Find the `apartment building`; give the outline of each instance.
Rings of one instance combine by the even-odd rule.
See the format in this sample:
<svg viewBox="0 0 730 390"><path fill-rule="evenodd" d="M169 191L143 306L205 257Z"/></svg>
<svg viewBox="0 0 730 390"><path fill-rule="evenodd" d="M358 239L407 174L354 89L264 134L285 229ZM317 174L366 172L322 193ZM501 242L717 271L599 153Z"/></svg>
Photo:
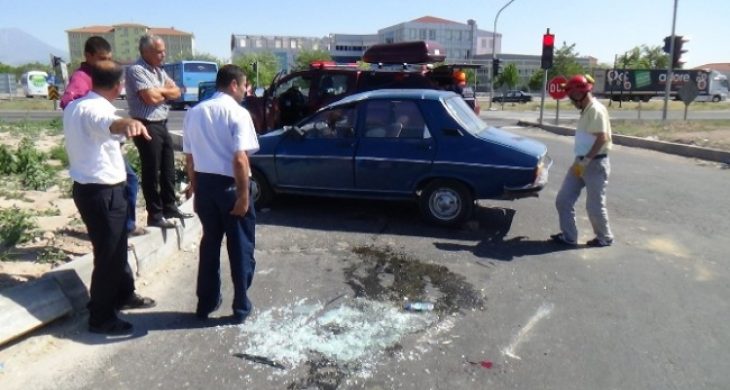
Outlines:
<svg viewBox="0 0 730 390"><path fill-rule="evenodd" d="M87 39L92 36L102 36L108 41L112 47L114 58L121 63L129 64L135 61L139 56L138 46L140 37L146 34L152 34L160 36L165 43L168 57L180 58L190 54L194 54L194 37L192 33L178 30L173 27L150 27L139 24L126 23L109 26L100 25L83 27L66 30L68 38L70 62L82 62L84 58L84 45Z"/></svg>

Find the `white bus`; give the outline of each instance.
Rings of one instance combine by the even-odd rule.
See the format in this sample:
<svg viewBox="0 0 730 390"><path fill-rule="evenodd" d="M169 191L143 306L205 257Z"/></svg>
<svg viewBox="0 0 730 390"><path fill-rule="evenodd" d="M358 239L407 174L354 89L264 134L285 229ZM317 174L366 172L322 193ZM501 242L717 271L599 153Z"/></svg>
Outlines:
<svg viewBox="0 0 730 390"><path fill-rule="evenodd" d="M25 96L28 97L32 97L39 96L47 98L48 96L48 81L47 83L48 74L43 71L28 71L21 76L21 82Z"/></svg>

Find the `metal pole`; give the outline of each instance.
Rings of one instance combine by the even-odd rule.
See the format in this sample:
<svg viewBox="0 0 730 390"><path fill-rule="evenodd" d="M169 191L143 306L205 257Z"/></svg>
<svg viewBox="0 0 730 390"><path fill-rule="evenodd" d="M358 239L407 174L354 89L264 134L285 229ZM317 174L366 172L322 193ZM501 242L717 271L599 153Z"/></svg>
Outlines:
<svg viewBox="0 0 730 390"><path fill-rule="evenodd" d="M662 116L662 120L665 121L667 120L667 114L669 94L670 94L673 75L673 71L672 64L674 56L674 52L675 48L674 43L676 20L677 12L678 0L674 0L673 18L672 25L671 39L670 44L670 52L668 64L667 69L667 75L663 108Z"/></svg>
<svg viewBox="0 0 730 390"><path fill-rule="evenodd" d="M489 71L490 77L490 99L488 108L491 109L492 107L492 101L494 94L494 73L493 68L494 60L496 59L495 55L497 34L497 24L498 18L501 12L515 0L511 0L501 8L497 13L494 20L493 30L492 49L492 70Z"/></svg>
<svg viewBox="0 0 730 390"><path fill-rule="evenodd" d="M544 77L541 95L541 103L539 120L539 124L542 125L543 123L543 115L545 99L545 95L547 84L547 79L548 71L546 68L544 71Z"/></svg>
<svg viewBox="0 0 730 390"><path fill-rule="evenodd" d="M559 120L560 104L559 105L560 101L559 99L556 99L556 110L555 125L557 125L559 124Z"/></svg>

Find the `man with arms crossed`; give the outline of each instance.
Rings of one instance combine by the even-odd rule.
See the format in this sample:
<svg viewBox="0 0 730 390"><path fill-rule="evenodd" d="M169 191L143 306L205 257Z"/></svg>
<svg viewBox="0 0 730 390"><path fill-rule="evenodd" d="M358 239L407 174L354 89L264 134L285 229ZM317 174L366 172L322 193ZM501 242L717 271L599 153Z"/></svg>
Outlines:
<svg viewBox="0 0 730 390"><path fill-rule="evenodd" d="M184 120L183 152L186 156L186 168L192 184L188 189L188 198L195 192L194 207L202 223L203 233L200 246L197 291L198 303L195 315L204 320L221 305L220 253L223 234L227 239L227 246L234 289L233 305L233 322L242 323L250 313L252 305L246 294L254 275L255 217L254 205L250 195L250 168L248 155L257 152L259 146L251 116L240 104L246 92L246 78L240 67L233 65L225 65L219 70L216 80L217 92L211 98L200 103L188 111Z"/></svg>
<svg viewBox="0 0 730 390"><path fill-rule="evenodd" d="M91 280L89 308L89 330L94 333L111 334L131 334L133 325L118 318L116 311L122 309L145 308L153 307L155 303L152 299L139 296L135 292L134 279L127 260L127 236L125 226L127 215L127 205L124 190L126 174L119 141L125 137L150 138L144 125L138 121L117 116L116 109L111 102L118 97L122 89L122 68L111 60L98 61L91 73L93 89L84 97L74 101L64 109L63 124L66 147L69 159L69 173L73 181L73 199L86 226L93 247L94 263Z"/></svg>
<svg viewBox="0 0 730 390"><path fill-rule="evenodd" d="M134 141L140 155L142 175L142 188L148 213L147 222L148 226L167 228L175 227L170 218L191 218L192 214L182 212L177 208L175 190L174 152L172 140L167 127L169 107L165 101L177 99L182 93L162 67L166 55L164 41L157 35L144 35L139 42L140 57L137 62L128 68L125 81L130 116L142 122L148 130L152 139L135 138Z"/></svg>

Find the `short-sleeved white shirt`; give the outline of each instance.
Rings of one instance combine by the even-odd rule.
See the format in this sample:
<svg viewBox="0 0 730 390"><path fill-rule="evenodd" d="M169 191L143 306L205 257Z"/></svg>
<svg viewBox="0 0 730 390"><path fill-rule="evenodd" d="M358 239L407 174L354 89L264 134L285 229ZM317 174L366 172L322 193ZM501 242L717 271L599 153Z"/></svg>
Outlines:
<svg viewBox="0 0 730 390"><path fill-rule="evenodd" d="M584 156L589 153L596 139L596 134L606 133L608 141L597 154L604 154L611 149L612 143L612 131L608 113L606 107L592 97L590 102L581 114L576 127L574 151L577 156Z"/></svg>
<svg viewBox="0 0 730 390"><path fill-rule="evenodd" d="M122 117L116 115L116 108L105 98L92 91L84 97L71 102L63 112L63 124L66 148L69 159L69 174L74 181L84 184L117 184L126 181L126 170L120 147L120 142L125 137L112 134L110 130L111 123Z"/></svg>
<svg viewBox="0 0 730 390"><path fill-rule="evenodd" d="M183 153L192 154L196 172L215 174L234 177L233 166L233 157L236 152L244 151L248 154L254 154L260 148L253 123L249 112L239 104L230 95L220 92L216 92L213 97L200 103L187 111L183 123Z"/></svg>

